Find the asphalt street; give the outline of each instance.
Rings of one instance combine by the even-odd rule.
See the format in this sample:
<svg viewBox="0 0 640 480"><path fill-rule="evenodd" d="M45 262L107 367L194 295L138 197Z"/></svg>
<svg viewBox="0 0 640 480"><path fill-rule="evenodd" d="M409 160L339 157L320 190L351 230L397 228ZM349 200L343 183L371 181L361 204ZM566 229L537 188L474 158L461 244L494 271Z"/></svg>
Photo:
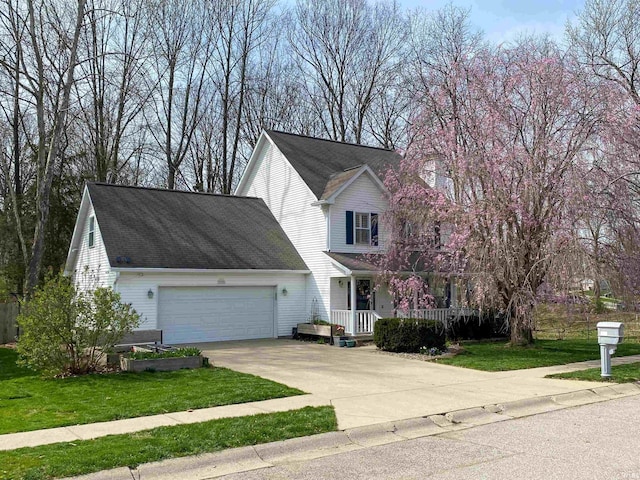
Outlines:
<svg viewBox="0 0 640 480"><path fill-rule="evenodd" d="M640 395L577 407L426 437L387 444L305 461L294 461L271 467L219 477L231 480L268 479L507 479L581 479L599 479L640 480Z"/></svg>

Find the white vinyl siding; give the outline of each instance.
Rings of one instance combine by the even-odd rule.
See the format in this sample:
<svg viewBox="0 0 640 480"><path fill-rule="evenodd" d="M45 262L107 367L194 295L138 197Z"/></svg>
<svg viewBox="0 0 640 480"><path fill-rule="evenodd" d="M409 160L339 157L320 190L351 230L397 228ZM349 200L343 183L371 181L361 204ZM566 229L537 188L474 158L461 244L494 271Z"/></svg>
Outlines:
<svg viewBox="0 0 640 480"><path fill-rule="evenodd" d="M306 321L311 315L312 303L317 303L319 316L326 321L330 318L329 309L329 276L333 270L330 260L323 252L327 247L327 209L311 204L318 200L297 172L269 139L264 138L259 151L254 152L254 164L248 178L242 181L243 188L235 193L239 195L255 196L263 199L311 271L306 280L307 289L305 314L300 321Z"/></svg>
<svg viewBox="0 0 640 480"><path fill-rule="evenodd" d="M84 291L93 289L100 286L113 286L115 276L111 270L108 259L106 250L100 234L100 228L95 215L93 207L89 201L84 207L86 210L81 226L81 238L76 247L78 250L75 257L75 263L71 272L72 278L79 290ZM92 222L93 224L93 242L90 242Z"/></svg>
<svg viewBox="0 0 640 480"><path fill-rule="evenodd" d="M158 326L163 332L163 342L170 344L193 343L203 342L268 338L274 337L274 309L275 287L228 287L159 287L158 297L159 311Z"/></svg>
<svg viewBox="0 0 640 480"><path fill-rule="evenodd" d="M131 272L123 271L117 283L117 289L125 302L130 303L141 316L140 329L158 329L159 303L162 290L166 288L185 287L268 287L274 292L275 312L275 336L292 335L292 328L305 320L307 314L305 307L305 274L281 272L276 273L255 271L251 272L175 273L170 270L163 272L137 272L131 268ZM153 299L148 297L148 290L154 291ZM287 289L287 295L282 294L283 289Z"/></svg>
<svg viewBox="0 0 640 480"><path fill-rule="evenodd" d="M368 174L364 174L359 177L341 193L336 198L335 203L331 206L330 227L331 237L329 241L331 252L358 253L377 252L383 250L386 236L384 222L381 217L388 207L388 203L378 185L374 183ZM378 246L370 246L369 241L360 245L357 241L357 232L355 228L357 216L357 212L369 214L369 229L370 227L370 213L378 213ZM354 244L347 244L346 229L346 211L354 211Z"/></svg>

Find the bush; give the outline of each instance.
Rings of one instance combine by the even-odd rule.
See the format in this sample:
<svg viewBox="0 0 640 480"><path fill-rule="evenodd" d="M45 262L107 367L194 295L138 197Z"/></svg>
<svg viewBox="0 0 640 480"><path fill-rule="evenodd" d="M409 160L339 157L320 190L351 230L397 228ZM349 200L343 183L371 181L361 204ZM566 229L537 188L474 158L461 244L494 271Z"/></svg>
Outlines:
<svg viewBox="0 0 640 480"><path fill-rule="evenodd" d="M374 341L377 347L386 351L396 352L419 353L422 347L443 349L445 345L445 334L444 330L438 322L432 320L412 319L384 318L376 321L374 328Z"/></svg>
<svg viewBox="0 0 640 480"><path fill-rule="evenodd" d="M19 363L30 368L41 371L46 375L53 375L65 373L80 374L96 371L105 355L125 334L130 332L139 325L139 315L128 305L120 302L120 295L109 288L97 288L91 292L77 292L70 279L60 274L47 279L44 285L35 291L31 299L25 304L17 320L21 333L16 347L20 357Z"/></svg>
<svg viewBox="0 0 640 480"><path fill-rule="evenodd" d="M453 320L448 323L447 338L451 340L476 340L507 337L509 336L509 328L503 317L489 314L482 317L474 316L460 317Z"/></svg>

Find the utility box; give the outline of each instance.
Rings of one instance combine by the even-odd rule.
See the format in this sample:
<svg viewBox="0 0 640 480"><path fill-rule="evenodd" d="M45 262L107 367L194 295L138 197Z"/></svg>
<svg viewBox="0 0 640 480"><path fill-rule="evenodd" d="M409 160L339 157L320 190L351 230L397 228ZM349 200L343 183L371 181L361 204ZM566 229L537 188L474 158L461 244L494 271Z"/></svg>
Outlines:
<svg viewBox="0 0 640 480"><path fill-rule="evenodd" d="M619 322L597 322L598 338L598 343L601 345L617 345L622 343L623 339L624 327L623 323Z"/></svg>
<svg viewBox="0 0 640 480"><path fill-rule="evenodd" d="M615 353L618 344L619 344L623 341L624 327L623 323L619 322L600 322L597 324L598 336L598 342L600 346L601 358L601 376L606 378L611 376L611 355Z"/></svg>

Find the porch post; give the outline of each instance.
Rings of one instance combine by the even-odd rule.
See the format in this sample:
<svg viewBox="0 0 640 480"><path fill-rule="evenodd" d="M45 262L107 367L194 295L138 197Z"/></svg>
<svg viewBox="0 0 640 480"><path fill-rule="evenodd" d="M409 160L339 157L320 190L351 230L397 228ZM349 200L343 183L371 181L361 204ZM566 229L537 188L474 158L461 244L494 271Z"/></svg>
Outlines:
<svg viewBox="0 0 640 480"><path fill-rule="evenodd" d="M351 304L350 319L348 328L348 332L354 335L356 334L357 316L356 293L356 279L355 275L351 275L350 286L350 306Z"/></svg>
<svg viewBox="0 0 640 480"><path fill-rule="evenodd" d="M458 306L457 297L458 299L457 284L457 278L454 277L449 280L450 282L450 308L457 308Z"/></svg>

